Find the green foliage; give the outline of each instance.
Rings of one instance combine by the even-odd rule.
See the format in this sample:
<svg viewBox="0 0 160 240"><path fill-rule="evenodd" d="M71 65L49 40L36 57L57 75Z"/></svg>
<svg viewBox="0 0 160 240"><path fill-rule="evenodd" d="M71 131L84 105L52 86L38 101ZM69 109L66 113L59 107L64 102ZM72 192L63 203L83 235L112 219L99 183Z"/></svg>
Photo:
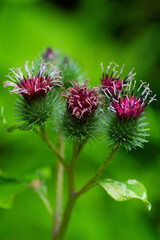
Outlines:
<svg viewBox="0 0 160 240"><path fill-rule="evenodd" d="M92 115L83 119L79 119L71 115L66 111L66 112L62 114L61 119L60 126L66 138L67 138L70 140L78 139L80 141L87 140L91 137L94 141L98 136L100 121L101 114L100 110L96 110Z"/></svg>
<svg viewBox="0 0 160 240"><path fill-rule="evenodd" d="M31 99L22 97L21 96L17 99L15 108L17 120L16 121L20 122L19 127L20 129L25 130L33 129L34 127L39 125L43 125L48 121L52 121L55 112L57 107L58 97L57 93L53 90L42 96L36 97Z"/></svg>
<svg viewBox="0 0 160 240"><path fill-rule="evenodd" d="M9 175L0 169L0 208L4 208L8 209L12 207L15 196L21 192L30 188L31 188L36 192L39 194L44 195L44 192L46 195L46 187L44 183L46 179L47 179L50 177L51 173L49 168L41 168L43 169L38 169L34 172L20 178L18 178Z"/></svg>
<svg viewBox="0 0 160 240"><path fill-rule="evenodd" d="M27 187L26 185L21 183L19 180L13 178L3 177L5 176L0 176L0 206L1 208L5 208L7 209L12 207L13 202L15 195L24 190L28 188Z"/></svg>
<svg viewBox="0 0 160 240"><path fill-rule="evenodd" d="M150 130L145 127L149 124L145 122L145 118L146 117L142 116L136 119L125 119L127 118L122 119L115 116L117 115L109 111L107 111L103 118L104 120L103 124L104 123L102 131L104 131L106 135L110 147L124 147L128 152L132 149L137 149L135 148L140 147L142 148L144 143L148 141L144 137L148 136L147 131Z"/></svg>
<svg viewBox="0 0 160 240"><path fill-rule="evenodd" d="M133 198L138 199L145 203L146 204L149 211L151 210L151 204L148 202L147 197L147 193L145 187L141 183L136 180L130 179L126 182L123 182L115 181L111 179L106 179L103 181L99 182L99 185L103 187L111 197L117 201L125 201Z"/></svg>

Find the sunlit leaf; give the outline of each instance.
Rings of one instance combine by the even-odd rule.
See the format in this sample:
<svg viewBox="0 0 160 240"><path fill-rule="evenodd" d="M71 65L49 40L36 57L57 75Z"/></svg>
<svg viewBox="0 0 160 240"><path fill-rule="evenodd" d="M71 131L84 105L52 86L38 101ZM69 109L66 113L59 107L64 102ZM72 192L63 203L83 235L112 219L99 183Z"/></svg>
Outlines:
<svg viewBox="0 0 160 240"><path fill-rule="evenodd" d="M123 182L115 181L111 179L106 179L103 181L99 182L99 185L103 187L111 197L117 201L123 201L128 200L133 198L138 199L139 199L144 202L147 206L147 208L150 212L151 208L151 205L147 199L147 193L145 187L141 183L136 180L131 180L131 179L126 182Z"/></svg>

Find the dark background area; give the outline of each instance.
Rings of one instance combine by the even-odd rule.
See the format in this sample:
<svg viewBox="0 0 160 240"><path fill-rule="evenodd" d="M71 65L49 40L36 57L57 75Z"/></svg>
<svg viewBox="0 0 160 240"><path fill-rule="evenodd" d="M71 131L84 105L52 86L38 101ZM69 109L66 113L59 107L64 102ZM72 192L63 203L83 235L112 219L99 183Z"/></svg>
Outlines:
<svg viewBox="0 0 160 240"><path fill-rule="evenodd" d="M114 201L101 189L97 187L77 201L66 237L69 240L104 240L108 239L137 240L158 240L160 236L160 180L159 176L160 168L160 130L159 126L160 120L160 48L160 1L116 0L80 0L76 1L54 0L0 0L0 107L4 105L4 113L10 123L13 118L13 107L15 96L9 94L8 90L2 87L9 68L23 66L26 60L32 61L48 46L60 50L76 59L87 73L93 86L99 84L102 73L100 63L103 62L105 68L112 60L121 66L125 62L124 77L134 66L137 73L136 77L137 81L142 80L150 83L150 87L157 96L157 100L148 109L146 114L151 126L149 141L144 148L127 153L122 150L118 153L114 160L104 175L119 181L125 181L129 179L136 179L146 185L149 200L152 204L152 211L148 213L141 201L135 200L119 203ZM29 240L51 239L51 219L39 198L29 190L18 195L11 210L0 210L0 240ZM56 167L55 160L52 154L37 136L32 132L24 132L16 131L11 134L7 133L1 121L0 126L0 168L16 176L21 176L37 168L48 166ZM76 171L77 188L81 186L94 172L109 152L105 142L99 142L86 146L80 157ZM55 181L55 176L49 180L50 196L54 204L54 196L52 185ZM54 131L52 137L54 141Z"/></svg>

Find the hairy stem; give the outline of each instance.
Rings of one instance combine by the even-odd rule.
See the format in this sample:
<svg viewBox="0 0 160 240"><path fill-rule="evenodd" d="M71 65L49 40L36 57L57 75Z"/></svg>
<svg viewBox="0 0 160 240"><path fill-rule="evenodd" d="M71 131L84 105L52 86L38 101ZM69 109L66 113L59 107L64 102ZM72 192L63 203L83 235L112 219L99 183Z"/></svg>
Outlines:
<svg viewBox="0 0 160 240"><path fill-rule="evenodd" d="M63 180L64 168L61 162L57 161L57 167L56 184L56 204L55 213L54 222L53 235L55 235L58 231L62 220L62 216L63 200ZM59 140L59 152L64 158L64 145L63 140L61 137Z"/></svg>
<svg viewBox="0 0 160 240"><path fill-rule="evenodd" d="M41 138L45 143L51 150L56 156L64 167L68 168L68 166L64 158L59 152L52 142L50 140L47 135L46 131L44 127L42 127L40 128L40 132L38 132L38 133Z"/></svg>
<svg viewBox="0 0 160 240"><path fill-rule="evenodd" d="M74 184L74 172L76 163L78 159L78 157L85 143L86 142L81 143L81 144L76 140L73 147L73 154L72 159L69 166L68 171L68 182L69 186L68 191L68 200L67 204L60 228L57 234L53 235L53 239L58 240L62 240L66 232L69 222L76 198L76 194Z"/></svg>
<svg viewBox="0 0 160 240"><path fill-rule="evenodd" d="M63 218L59 231L56 235L53 236L53 239L56 240L62 240L66 232L69 222L71 216L72 210L74 206L75 200L76 200L75 196L70 197L72 196L70 196L68 201L67 204L65 212Z"/></svg>
<svg viewBox="0 0 160 240"><path fill-rule="evenodd" d="M100 167L96 172L91 178L81 189L81 190L76 193L77 198L78 197L86 192L91 188L96 185L96 181L97 179L103 172L106 168L113 158L115 154L118 150L118 148L114 148L110 154Z"/></svg>

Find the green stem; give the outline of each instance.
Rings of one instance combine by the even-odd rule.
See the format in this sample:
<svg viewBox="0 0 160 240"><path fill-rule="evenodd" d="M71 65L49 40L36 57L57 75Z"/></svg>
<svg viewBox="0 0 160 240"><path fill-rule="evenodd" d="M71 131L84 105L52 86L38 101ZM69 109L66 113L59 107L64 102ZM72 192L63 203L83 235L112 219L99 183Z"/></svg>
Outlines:
<svg viewBox="0 0 160 240"><path fill-rule="evenodd" d="M59 153L59 152L52 142L50 140L47 135L46 131L44 127L41 127L40 130L40 132L35 132L38 133L41 138L51 150L56 156L64 167L68 168L67 162L66 164L64 157Z"/></svg>
<svg viewBox="0 0 160 240"><path fill-rule="evenodd" d="M76 200L75 196L70 197L72 196L70 196L67 204L65 212L63 218L59 231L57 234L53 235L53 239L56 240L62 240L66 232L69 222L71 216L72 210L74 206L75 200Z"/></svg>
<svg viewBox="0 0 160 240"><path fill-rule="evenodd" d="M75 191L74 186L74 173L75 167L80 151L80 146L77 140L76 140L73 147L73 152L72 159L69 166L68 171L68 175L69 191L69 195L72 195L74 192Z"/></svg>
<svg viewBox="0 0 160 240"><path fill-rule="evenodd" d="M114 148L110 154L100 167L96 172L91 178L81 189L81 190L76 193L77 198L78 197L86 192L91 188L96 185L96 181L97 179L103 172L109 164L118 150L118 148Z"/></svg>
<svg viewBox="0 0 160 240"><path fill-rule="evenodd" d="M63 240L63 238L66 232L69 222L74 205L77 198L78 197L87 191L96 184L96 179L101 175L108 165L114 156L118 149L118 148L113 149L111 153L94 175L92 177L79 192L75 192L74 185L74 175L73 177L75 163L76 163L77 156L78 156L80 152L79 150L80 148L76 150L76 147L73 152L73 156L68 173L69 187L69 196L67 205L62 222L58 233L55 235L53 237L54 240Z"/></svg>
<svg viewBox="0 0 160 240"><path fill-rule="evenodd" d="M73 147L73 154L72 159L69 166L68 171L68 181L69 185L68 192L68 200L64 215L60 227L59 231L55 234L53 235L53 239L56 240L62 240L66 232L69 222L76 198L76 194L74 184L74 172L76 163L78 159L78 157L85 143L85 140L83 143L79 144L80 143L76 140Z"/></svg>
<svg viewBox="0 0 160 240"><path fill-rule="evenodd" d="M62 216L63 198L63 180L64 168L61 162L57 161L57 173L56 180L57 178L56 185L56 205L54 221L53 235L55 235L58 231L62 220ZM64 157L64 147L63 140L61 137L59 140L59 151L62 157L63 155Z"/></svg>

